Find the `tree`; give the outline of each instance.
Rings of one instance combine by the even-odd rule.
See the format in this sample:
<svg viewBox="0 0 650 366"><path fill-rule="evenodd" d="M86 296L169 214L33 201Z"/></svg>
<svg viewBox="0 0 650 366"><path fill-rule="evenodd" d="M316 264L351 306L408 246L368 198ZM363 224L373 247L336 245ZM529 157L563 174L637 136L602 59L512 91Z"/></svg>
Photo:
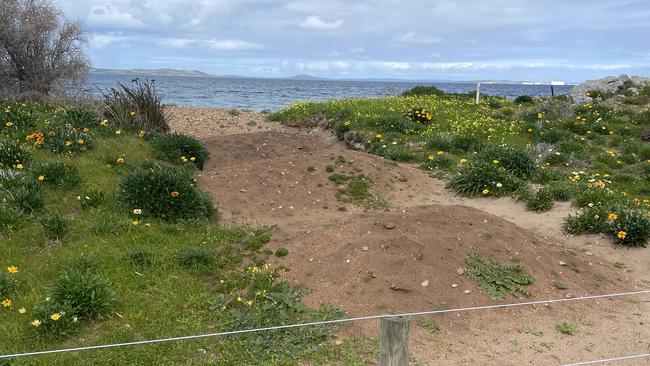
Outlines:
<svg viewBox="0 0 650 366"><path fill-rule="evenodd" d="M88 68L88 62L81 47L87 41L80 23L68 21L62 11L47 0L0 0L0 94L15 94L36 93L47 95L60 91L71 84L80 85Z"/></svg>

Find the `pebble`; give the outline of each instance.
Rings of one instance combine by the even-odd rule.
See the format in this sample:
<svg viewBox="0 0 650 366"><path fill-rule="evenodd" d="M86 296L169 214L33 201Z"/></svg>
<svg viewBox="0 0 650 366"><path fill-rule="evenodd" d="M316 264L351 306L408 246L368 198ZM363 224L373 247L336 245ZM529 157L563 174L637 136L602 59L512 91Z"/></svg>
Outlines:
<svg viewBox="0 0 650 366"><path fill-rule="evenodd" d="M458 268L456 271L458 275L463 275L465 272L463 268Z"/></svg>
<svg viewBox="0 0 650 366"><path fill-rule="evenodd" d="M465 290L464 293L466 294L470 294L471 292L471 290Z"/></svg>
<svg viewBox="0 0 650 366"><path fill-rule="evenodd" d="M565 284L561 282L557 282L554 284L557 289L562 290L567 290L568 288L569 287Z"/></svg>
<svg viewBox="0 0 650 366"><path fill-rule="evenodd" d="M430 281L426 280L422 282L421 285L423 287L428 287L429 283L429 282Z"/></svg>
<svg viewBox="0 0 650 366"><path fill-rule="evenodd" d="M565 266L566 264L566 263L562 261L561 260L558 264L562 266Z"/></svg>
<svg viewBox="0 0 650 366"><path fill-rule="evenodd" d="M339 346L343 344L343 341L341 340L337 340L334 342L336 346Z"/></svg>
<svg viewBox="0 0 650 366"><path fill-rule="evenodd" d="M451 285L452 288L456 288L458 285L459 284L455 284L455 283Z"/></svg>
<svg viewBox="0 0 650 366"><path fill-rule="evenodd" d="M370 249L366 246L363 246L362 249L362 251L367 251Z"/></svg>
<svg viewBox="0 0 650 366"><path fill-rule="evenodd" d="M384 224L384 228L390 230L391 230L395 229L396 225L394 223L390 222L385 222Z"/></svg>
<svg viewBox="0 0 650 366"><path fill-rule="evenodd" d="M246 193L248 191L245 189L240 189L241 194L242 193Z"/></svg>

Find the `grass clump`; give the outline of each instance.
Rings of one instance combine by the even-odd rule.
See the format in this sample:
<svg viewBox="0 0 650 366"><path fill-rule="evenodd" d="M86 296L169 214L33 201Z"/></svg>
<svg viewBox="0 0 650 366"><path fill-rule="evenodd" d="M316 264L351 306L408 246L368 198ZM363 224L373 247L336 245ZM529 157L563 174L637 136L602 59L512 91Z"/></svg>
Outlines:
<svg viewBox="0 0 650 366"><path fill-rule="evenodd" d="M44 201L40 187L37 181L30 181L23 176L19 176L2 182L3 187L0 187L0 198L3 198L7 204L16 208L23 213L30 213L40 211L44 205Z"/></svg>
<svg viewBox="0 0 650 366"><path fill-rule="evenodd" d="M4 300L16 291L18 287L18 283L16 279L14 274L8 273L3 270L0 274L0 299Z"/></svg>
<svg viewBox="0 0 650 366"><path fill-rule="evenodd" d="M70 221L58 213L52 213L40 219L39 221L44 230L44 232L47 238L53 240L58 240L62 239L69 233L70 229Z"/></svg>
<svg viewBox="0 0 650 366"><path fill-rule="evenodd" d="M458 194L462 196L501 196L506 195L515 191L524 184L521 180L499 165L492 162L478 160L470 163L459 170L458 174L450 178L448 186Z"/></svg>
<svg viewBox="0 0 650 366"><path fill-rule="evenodd" d="M13 207L0 203L0 233L13 231L19 229L24 225L27 218L21 211Z"/></svg>
<svg viewBox="0 0 650 366"><path fill-rule="evenodd" d="M105 195L103 191L96 189L89 189L80 194L77 198L79 202L82 209L88 209L97 208L103 204L105 200Z"/></svg>
<svg viewBox="0 0 650 366"><path fill-rule="evenodd" d="M524 286L534 283L534 278L526 273L520 265L505 266L496 261L484 258L477 250L471 249L466 258L466 272L469 278L476 282L480 288L486 291L494 300L503 301L507 293L515 297L529 297L530 293Z"/></svg>
<svg viewBox="0 0 650 366"><path fill-rule="evenodd" d="M18 143L14 141L0 141L0 169L13 169L22 170L29 161L32 155Z"/></svg>
<svg viewBox="0 0 650 366"><path fill-rule="evenodd" d="M104 116L118 128L122 130L134 132L145 131L168 132L170 129L168 123L168 116L156 91L155 81L142 81L138 79L134 79L131 86L125 85L119 82L117 88L112 88L108 91L103 93L105 106Z"/></svg>
<svg viewBox="0 0 650 366"><path fill-rule="evenodd" d="M526 202L526 206L528 210L539 212L547 211L552 208L554 203L554 199L553 192L547 188L543 188L538 190L527 197Z"/></svg>
<svg viewBox="0 0 650 366"><path fill-rule="evenodd" d="M117 195L118 199L129 212L135 209L141 209L143 215L174 221L184 219L207 218L211 216L215 210L209 198L199 191L194 184L191 174L184 168L165 163L149 162L142 167L134 170L124 175L118 184Z"/></svg>
<svg viewBox="0 0 650 366"><path fill-rule="evenodd" d="M209 154L205 146L201 142L190 136L177 133L169 133L155 136L151 141L151 145L155 151L158 158L172 163L181 164L193 163L198 169L202 170L206 161L209 159Z"/></svg>
<svg viewBox="0 0 650 366"><path fill-rule="evenodd" d="M92 136L88 133L74 128L70 126L63 126L63 127L50 130L47 134L42 145L44 148L54 153L64 155L73 155L93 148L94 140Z"/></svg>
<svg viewBox="0 0 650 366"><path fill-rule="evenodd" d="M214 266L216 262L215 257L215 253L207 249L199 247L189 247L191 248L186 248L179 252L177 258L178 263L183 267L190 269L199 270L206 270Z"/></svg>
<svg viewBox="0 0 650 366"><path fill-rule="evenodd" d="M276 249L275 254L278 257L283 257L288 255L289 254L289 250L283 247Z"/></svg>
<svg viewBox="0 0 650 366"><path fill-rule="evenodd" d="M572 234L605 234L610 235L617 244L636 247L645 247L650 237L650 219L644 214L638 210L622 207L595 206L586 209L574 216L570 215L565 219L563 226L565 231Z"/></svg>
<svg viewBox="0 0 650 366"><path fill-rule="evenodd" d="M154 261L154 257L152 253L146 250L142 249L136 248L127 253L124 258L128 263L135 267L147 267L153 265Z"/></svg>
<svg viewBox="0 0 650 366"><path fill-rule="evenodd" d="M81 184L82 180L76 167L60 162L53 162L49 163L42 163L36 164L29 169L29 176L33 179L37 180L45 184L59 187L72 188L78 187Z"/></svg>

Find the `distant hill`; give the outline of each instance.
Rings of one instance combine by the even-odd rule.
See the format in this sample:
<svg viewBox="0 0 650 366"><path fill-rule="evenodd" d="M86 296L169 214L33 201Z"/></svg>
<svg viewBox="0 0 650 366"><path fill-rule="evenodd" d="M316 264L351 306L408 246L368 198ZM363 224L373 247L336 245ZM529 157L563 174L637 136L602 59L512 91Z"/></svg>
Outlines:
<svg viewBox="0 0 650 366"><path fill-rule="evenodd" d="M331 79L320 77L318 77L306 74L300 74L293 76L284 78L284 79L295 80L329 80Z"/></svg>
<svg viewBox="0 0 650 366"><path fill-rule="evenodd" d="M183 76L206 77L214 76L200 71L194 70L185 70L169 69L165 68L161 69L105 69L93 68L90 72L95 74L122 75L128 75L167 76Z"/></svg>

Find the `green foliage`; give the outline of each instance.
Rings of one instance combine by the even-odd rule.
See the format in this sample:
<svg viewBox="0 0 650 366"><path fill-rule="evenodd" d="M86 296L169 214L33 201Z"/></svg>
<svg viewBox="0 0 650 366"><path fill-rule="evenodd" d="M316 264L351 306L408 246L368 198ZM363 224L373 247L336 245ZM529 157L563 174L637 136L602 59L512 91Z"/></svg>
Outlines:
<svg viewBox="0 0 650 366"><path fill-rule="evenodd" d="M576 206L582 208L590 206L594 206L603 205L607 206L614 202L616 199L613 195L606 190L601 188L595 187L590 188L582 189L575 194L573 202Z"/></svg>
<svg viewBox="0 0 650 366"><path fill-rule="evenodd" d="M18 287L18 283L15 277L15 274L11 274L4 271L0 272L0 299L4 300L14 293Z"/></svg>
<svg viewBox="0 0 650 366"><path fill-rule="evenodd" d="M118 185L117 195L119 200L130 213L134 209L141 209L144 215L173 221L181 219L206 218L211 216L215 210L209 198L199 191L195 185L191 174L184 168L164 163L150 162L141 167L134 170L123 176Z"/></svg>
<svg viewBox="0 0 650 366"><path fill-rule="evenodd" d="M192 247L181 250L177 257L178 264L182 266L189 269L200 270L205 270L209 269L215 265L215 253L212 251L204 248L198 247Z"/></svg>
<svg viewBox="0 0 650 366"><path fill-rule="evenodd" d="M609 211L606 207L600 206L596 206L594 207L588 208L574 216L570 215L564 219L563 228L565 232L576 235L587 234L595 234L604 233L609 231L609 226L608 217Z"/></svg>
<svg viewBox="0 0 650 366"><path fill-rule="evenodd" d="M18 143L13 141L0 141L0 169L17 169L19 170L26 165L27 165L31 158L31 154L26 150Z"/></svg>
<svg viewBox="0 0 650 366"><path fill-rule="evenodd" d="M515 98L514 101L515 104L532 104L534 101L532 97L528 95L520 95Z"/></svg>
<svg viewBox="0 0 650 366"><path fill-rule="evenodd" d="M169 133L167 134L161 134L156 136L151 140L151 144L155 151L159 159L178 164L184 164L191 163L195 165L198 169L202 170L206 161L209 159L209 154L203 143L190 136L177 133Z"/></svg>
<svg viewBox="0 0 650 366"><path fill-rule="evenodd" d="M431 112L424 108L413 108L405 114L405 117L409 119L410 121L421 124L426 124L430 123L433 117Z"/></svg>
<svg viewBox="0 0 650 366"><path fill-rule="evenodd" d="M11 231L17 230L24 226L26 217L21 211L13 207L0 203L0 233L5 233Z"/></svg>
<svg viewBox="0 0 650 366"><path fill-rule="evenodd" d="M151 266L154 262L154 257L152 253L146 250L142 249L136 248L127 253L124 258L130 264L135 267L146 267Z"/></svg>
<svg viewBox="0 0 650 366"><path fill-rule="evenodd" d="M333 173L334 171L334 167L331 165L326 165L325 170L325 171L329 173Z"/></svg>
<svg viewBox="0 0 650 366"><path fill-rule="evenodd" d="M4 188L0 188L0 197L4 198L8 204L13 206L24 213L36 212L42 209L44 202L38 181L30 181L22 176L3 181Z"/></svg>
<svg viewBox="0 0 650 366"><path fill-rule="evenodd" d="M69 306L48 299L35 305L31 313L32 320L31 325L38 337L42 339L53 340L62 339L73 334L79 325L79 318L72 311Z"/></svg>
<svg viewBox="0 0 650 366"><path fill-rule="evenodd" d="M76 129L81 130L87 129L90 130L96 128L99 124L99 116L95 113L86 108L74 106L73 107L65 108L61 116L64 124L69 125Z"/></svg>
<svg viewBox="0 0 650 366"><path fill-rule="evenodd" d="M424 86L420 85L412 88L406 91L401 94L403 96L416 96L433 95L440 96L444 95L444 92L433 85L429 86Z"/></svg>
<svg viewBox="0 0 650 366"><path fill-rule="evenodd" d="M549 189L544 188L535 192L528 197L526 201L526 205L527 209L532 211L541 212L550 210L553 206L554 201L553 194Z"/></svg>
<svg viewBox="0 0 650 366"><path fill-rule="evenodd" d="M168 117L161 102L160 98L157 94L154 80L144 81L135 78L130 86L119 83L117 88L112 88L108 91L103 93L106 107L104 113L105 117L114 125L123 130L132 132L147 131L168 132L170 129L168 123Z"/></svg>
<svg viewBox="0 0 650 366"><path fill-rule="evenodd" d="M41 218L39 221L44 230L45 234L48 239L54 240L58 240L62 239L69 233L70 229L70 221L58 213L53 213Z"/></svg>
<svg viewBox="0 0 650 366"><path fill-rule="evenodd" d="M288 255L289 254L289 250L283 247L276 249L275 254L278 257L283 257Z"/></svg>
<svg viewBox="0 0 650 366"><path fill-rule="evenodd" d="M543 184L548 184L552 182L559 181L563 181L567 179L567 174L563 171L559 169L553 168L544 168L536 170L538 171L533 178L536 182Z"/></svg>
<svg viewBox="0 0 650 366"><path fill-rule="evenodd" d="M37 180L41 181L40 177L42 177L42 181L44 184L68 188L74 188L80 185L82 181L78 171L77 167L66 164L62 162L53 162L49 163L42 163L34 164L29 170L29 175L31 179Z"/></svg>
<svg viewBox="0 0 650 366"><path fill-rule="evenodd" d="M650 219L644 214L636 210L627 208L621 208L613 210L618 216L616 220L612 220L610 225L611 229L610 233L615 241L620 245L645 247L650 237ZM625 232L625 236L621 234Z"/></svg>
<svg viewBox="0 0 650 366"><path fill-rule="evenodd" d="M529 297L530 293L524 286L532 284L535 281L533 277L525 273L524 269L519 265L505 266L496 261L485 258L476 250L472 248L466 258L466 272L469 278L477 283L480 288L486 291L494 300L503 301L507 293L515 297Z"/></svg>
<svg viewBox="0 0 650 366"><path fill-rule="evenodd" d="M89 189L80 194L77 198L79 202L82 209L86 209L97 208L103 204L105 200L105 195L103 191L95 189Z"/></svg>
<svg viewBox="0 0 650 366"><path fill-rule="evenodd" d="M99 271L97 262L92 258L82 256L66 266L55 281L52 287L52 294L51 299L55 304L69 309L69 314L81 318L96 318L106 316L115 305L117 300L115 292L112 290L110 282L105 279Z"/></svg>
<svg viewBox="0 0 650 366"><path fill-rule="evenodd" d="M513 192L525 183L512 174L503 167L494 163L481 160L473 161L460 169L457 175L451 177L448 186L458 194L462 196L502 196Z"/></svg>
<svg viewBox="0 0 650 366"><path fill-rule="evenodd" d="M572 323L565 322L561 323L555 324L555 329L560 333L565 335L569 335L574 336L577 332L577 325L576 325Z"/></svg>
<svg viewBox="0 0 650 366"><path fill-rule="evenodd" d="M42 147L56 154L74 154L91 149L94 144L94 139L90 134L69 126L65 126L61 128L56 128L48 132L48 133L44 140Z"/></svg>
<svg viewBox="0 0 650 366"><path fill-rule="evenodd" d="M554 200L559 201L567 201L571 200L574 196L578 188L576 184L569 181L563 181L560 180L551 182L547 188L550 192Z"/></svg>
<svg viewBox="0 0 650 366"><path fill-rule="evenodd" d="M538 169L534 160L529 153L524 150L518 148L507 146L491 146L483 149L477 156L478 158L486 161L492 163L496 160L498 165L504 168L517 177L523 179L528 179L535 175Z"/></svg>

